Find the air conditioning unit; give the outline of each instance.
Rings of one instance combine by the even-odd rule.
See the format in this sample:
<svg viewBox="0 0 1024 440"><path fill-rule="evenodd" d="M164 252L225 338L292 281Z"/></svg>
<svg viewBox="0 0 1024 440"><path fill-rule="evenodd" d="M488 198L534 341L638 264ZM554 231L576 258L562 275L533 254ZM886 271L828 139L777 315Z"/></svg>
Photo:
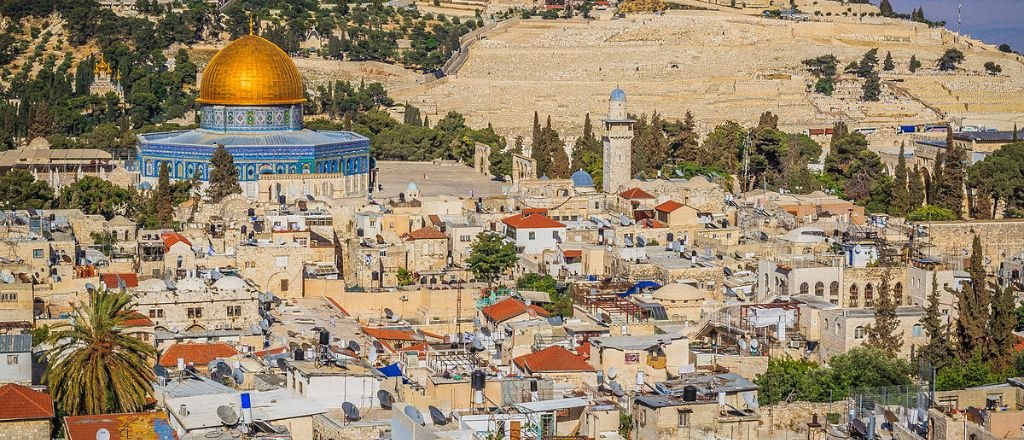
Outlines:
<svg viewBox="0 0 1024 440"><path fill-rule="evenodd" d="M790 340L789 343L789 348L794 349L798 349L803 347L804 345L804 341L798 340Z"/></svg>

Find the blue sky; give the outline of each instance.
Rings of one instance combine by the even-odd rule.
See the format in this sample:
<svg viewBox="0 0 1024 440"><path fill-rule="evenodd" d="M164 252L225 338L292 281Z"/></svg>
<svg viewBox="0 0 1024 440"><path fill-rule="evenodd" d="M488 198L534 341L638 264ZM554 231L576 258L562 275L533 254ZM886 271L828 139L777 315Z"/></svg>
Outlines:
<svg viewBox="0 0 1024 440"><path fill-rule="evenodd" d="M889 0L895 10L902 13L909 13L913 8L923 7L926 17L933 20L946 20L947 28L956 31L957 4L963 4L963 17L961 31L985 42L994 44L1007 43L1016 51L1024 53L1024 0ZM871 0L876 4L880 0Z"/></svg>

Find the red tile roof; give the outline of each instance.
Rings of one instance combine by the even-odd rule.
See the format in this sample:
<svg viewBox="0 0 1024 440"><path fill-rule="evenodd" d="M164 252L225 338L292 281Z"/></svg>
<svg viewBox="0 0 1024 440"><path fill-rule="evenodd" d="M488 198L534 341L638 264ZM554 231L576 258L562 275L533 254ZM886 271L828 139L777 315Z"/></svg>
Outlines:
<svg viewBox="0 0 1024 440"><path fill-rule="evenodd" d="M499 323L518 316L532 310L537 315L543 317L548 317L549 313L541 307L534 305L528 306L517 298L509 297L492 305L485 307L481 310L484 315L493 321Z"/></svg>
<svg viewBox="0 0 1024 440"><path fill-rule="evenodd" d="M272 348L265 350L253 352L253 356L260 357L283 354L289 352L289 347L285 347L280 347Z"/></svg>
<svg viewBox="0 0 1024 440"><path fill-rule="evenodd" d="M447 239L447 237L444 233L433 227L427 227L411 231L403 236L407 240L442 239Z"/></svg>
<svg viewBox="0 0 1024 440"><path fill-rule="evenodd" d="M180 343L172 345L166 349L160 358L159 365L169 367L177 366L177 358L183 358L186 365L191 363L198 367L200 366L204 367L215 359L227 358L238 354L237 350L226 343L218 342L216 343Z"/></svg>
<svg viewBox="0 0 1024 440"><path fill-rule="evenodd" d="M165 245L165 250L169 250L173 246L179 242L184 243L191 248L192 244L187 238L176 232L165 232L161 234L161 238Z"/></svg>
<svg viewBox="0 0 1024 440"><path fill-rule="evenodd" d="M0 386L0 402L4 402L0 407L0 420L24 420L47 419L53 418L55 414L52 399L47 393L36 391L31 388L13 383Z"/></svg>
<svg viewBox="0 0 1024 440"><path fill-rule="evenodd" d="M385 340L410 341L416 341L421 339L417 338L415 333L410 331L396 329L380 328L362 327L363 333L374 338Z"/></svg>
<svg viewBox="0 0 1024 440"><path fill-rule="evenodd" d="M559 228L565 227L565 225L557 221L551 219L542 214L537 213L533 214L522 213L501 220L506 224L517 229L536 229Z"/></svg>
<svg viewBox="0 0 1024 440"><path fill-rule="evenodd" d="M125 316L125 320L123 326L127 328L138 327L153 327L154 323L146 316L140 313L135 311L131 311Z"/></svg>
<svg viewBox="0 0 1024 440"><path fill-rule="evenodd" d="M673 200L669 200L665 202L656 206L655 209L658 211L663 212L670 213L684 206L684 205L680 203Z"/></svg>
<svg viewBox="0 0 1024 440"><path fill-rule="evenodd" d="M582 250L563 250L562 253L564 257L569 258L577 258L582 256Z"/></svg>
<svg viewBox="0 0 1024 440"><path fill-rule="evenodd" d="M438 215L434 214L429 214L428 217L429 221L435 226L439 227L443 225L443 222Z"/></svg>
<svg viewBox="0 0 1024 440"><path fill-rule="evenodd" d="M346 317L350 316L350 315L337 301L330 297L326 297L326 299Z"/></svg>
<svg viewBox="0 0 1024 440"><path fill-rule="evenodd" d="M144 413L134 413L112 414L89 416L68 416L64 418L66 432L69 440L95 440L97 431L104 428L108 431L110 440L144 439L167 440L177 439L176 433L170 425L166 413L158 412L148 412Z"/></svg>
<svg viewBox="0 0 1024 440"><path fill-rule="evenodd" d="M126 288L133 288L138 287L138 275L134 273L107 273L100 275L100 281L104 283L109 289L117 289L120 285L119 281L123 282Z"/></svg>
<svg viewBox="0 0 1024 440"><path fill-rule="evenodd" d="M596 370L589 363L580 356L573 354L563 347L554 345L533 353L520 356L513 359L514 364L525 372L532 374L537 373L570 372L587 372Z"/></svg>
<svg viewBox="0 0 1024 440"><path fill-rule="evenodd" d="M654 199L654 196L639 188L636 187L625 191L619 194L622 197L626 199Z"/></svg>

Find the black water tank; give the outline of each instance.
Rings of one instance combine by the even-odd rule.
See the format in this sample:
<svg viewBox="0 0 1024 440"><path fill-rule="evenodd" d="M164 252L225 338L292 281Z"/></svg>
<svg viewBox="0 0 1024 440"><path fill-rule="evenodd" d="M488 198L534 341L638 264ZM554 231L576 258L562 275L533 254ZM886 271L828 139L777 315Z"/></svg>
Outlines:
<svg viewBox="0 0 1024 440"><path fill-rule="evenodd" d="M293 359L297 361L304 361L305 359L305 351L300 348L296 349L293 355Z"/></svg>
<svg viewBox="0 0 1024 440"><path fill-rule="evenodd" d="M471 386L473 390L478 390L482 391L484 389L486 380L486 373L481 370L474 370L471 375Z"/></svg>
<svg viewBox="0 0 1024 440"><path fill-rule="evenodd" d="M330 335L328 331L321 331L319 334L319 344L322 345L329 345L330 341Z"/></svg>
<svg viewBox="0 0 1024 440"><path fill-rule="evenodd" d="M692 385L688 385L684 387L683 394L683 400L687 402L693 402L697 400L697 387Z"/></svg>

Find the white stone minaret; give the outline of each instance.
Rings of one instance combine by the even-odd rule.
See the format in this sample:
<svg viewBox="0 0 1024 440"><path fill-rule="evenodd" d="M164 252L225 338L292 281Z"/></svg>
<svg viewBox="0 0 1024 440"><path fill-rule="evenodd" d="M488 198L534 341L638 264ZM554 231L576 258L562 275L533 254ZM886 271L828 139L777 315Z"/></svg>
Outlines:
<svg viewBox="0 0 1024 440"><path fill-rule="evenodd" d="M607 193L613 193L619 191L631 178L631 143L634 136L633 127L635 121L628 118L625 92L621 89L616 87L611 93L609 100L609 108L608 117L604 120L603 153L603 190Z"/></svg>

